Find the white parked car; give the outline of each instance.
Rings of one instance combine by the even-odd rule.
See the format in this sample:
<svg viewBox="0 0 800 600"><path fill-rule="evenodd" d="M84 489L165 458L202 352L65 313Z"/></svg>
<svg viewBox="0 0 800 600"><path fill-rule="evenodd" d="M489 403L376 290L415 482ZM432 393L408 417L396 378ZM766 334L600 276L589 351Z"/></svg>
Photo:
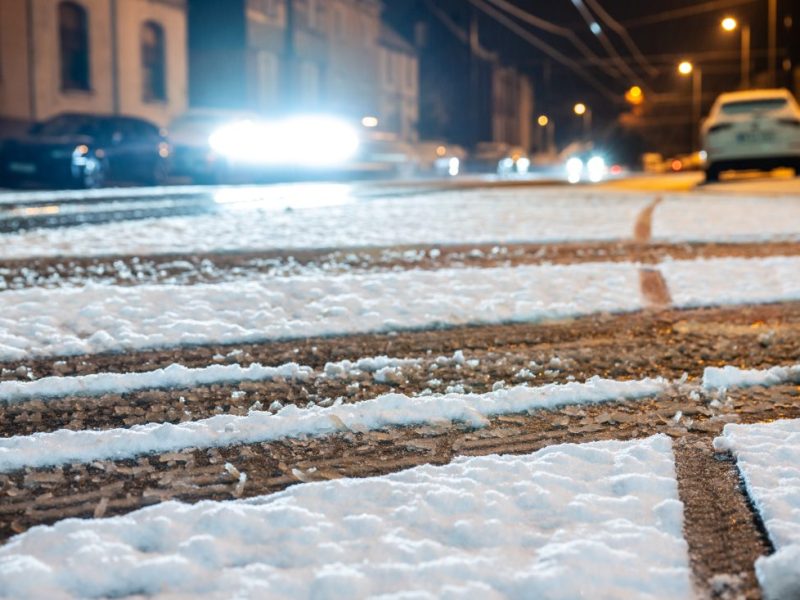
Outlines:
<svg viewBox="0 0 800 600"><path fill-rule="evenodd" d="M718 180L721 172L729 170L770 170L782 167L794 168L797 173L800 168L800 106L789 91L782 89L763 89L722 94L715 102L708 118L702 126L703 145L706 155L706 180L712 182Z"/></svg>

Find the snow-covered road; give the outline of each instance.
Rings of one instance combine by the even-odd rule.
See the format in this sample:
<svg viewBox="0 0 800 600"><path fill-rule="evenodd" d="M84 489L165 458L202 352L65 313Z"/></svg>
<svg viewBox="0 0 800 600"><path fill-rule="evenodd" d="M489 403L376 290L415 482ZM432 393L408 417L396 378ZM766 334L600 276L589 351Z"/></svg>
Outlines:
<svg viewBox="0 0 800 600"><path fill-rule="evenodd" d="M679 499L670 440L664 435L638 441L555 446L530 455L463 459L444 467L427 466L384 477L300 485L278 495L241 502L205 502L194 506L166 503L122 517L90 522L71 520L29 531L0 549L0 588L15 598L97 597L165 594L172 598L360 598L391 594L422 598L530 598L571 599L587 596L603 598L691 599L692 593L687 545L682 536L683 506Z"/></svg>
<svg viewBox="0 0 800 600"><path fill-rule="evenodd" d="M485 189L430 193L397 198L356 199L342 186L309 188L307 193L318 195L301 202L292 194L270 193L268 200L259 202L259 188L223 189L216 191L219 214L163 218L56 229L34 230L0 236L0 255L4 258L121 255L142 255L348 247L384 247L402 245L437 245L535 243L612 240L628 240L633 236L639 215L658 198L662 200L653 215L653 236L664 241L723 241L740 243L754 240L799 239L796 223L800 222L800 193L774 196L719 195L695 192L669 195L626 192L618 190L581 190L562 188Z"/></svg>

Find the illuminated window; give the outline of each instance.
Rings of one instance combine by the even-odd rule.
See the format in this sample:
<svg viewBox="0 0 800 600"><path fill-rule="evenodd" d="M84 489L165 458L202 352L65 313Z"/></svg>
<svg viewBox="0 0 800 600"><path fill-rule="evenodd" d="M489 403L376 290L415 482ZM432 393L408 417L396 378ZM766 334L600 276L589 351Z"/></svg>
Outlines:
<svg viewBox="0 0 800 600"><path fill-rule="evenodd" d="M61 86L62 90L90 90L90 75L88 14L85 8L78 3L65 1L59 4L58 10Z"/></svg>
<svg viewBox="0 0 800 600"><path fill-rule="evenodd" d="M143 100L147 102L162 101L167 99L166 86L166 75L165 38L163 26L149 20L142 26L141 39L142 81L142 90Z"/></svg>

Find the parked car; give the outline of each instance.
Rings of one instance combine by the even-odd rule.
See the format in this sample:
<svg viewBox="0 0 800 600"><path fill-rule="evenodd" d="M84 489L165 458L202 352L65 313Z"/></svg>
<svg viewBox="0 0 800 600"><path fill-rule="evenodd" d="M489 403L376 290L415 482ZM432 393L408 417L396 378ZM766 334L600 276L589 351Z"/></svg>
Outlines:
<svg viewBox="0 0 800 600"><path fill-rule="evenodd" d="M164 135L156 125L138 118L66 113L34 125L27 135L4 141L0 147L0 186L13 187L28 183L35 183L58 187L97 188L110 181L127 183L160 184L166 179L171 148Z"/></svg>
<svg viewBox="0 0 800 600"><path fill-rule="evenodd" d="M723 94L715 101L708 118L702 126L703 145L706 155L706 180L710 182L717 181L722 172L730 170L770 170L782 167L794 168L797 173L800 168L800 106L789 91L782 89L762 89Z"/></svg>

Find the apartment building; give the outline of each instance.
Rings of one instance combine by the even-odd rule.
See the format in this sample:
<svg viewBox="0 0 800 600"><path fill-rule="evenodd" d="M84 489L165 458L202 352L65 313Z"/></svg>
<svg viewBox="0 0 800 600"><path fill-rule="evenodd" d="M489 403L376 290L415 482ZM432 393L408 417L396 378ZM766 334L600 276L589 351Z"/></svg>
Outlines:
<svg viewBox="0 0 800 600"><path fill-rule="evenodd" d="M359 119L366 115L382 117L384 107L392 112L386 120L398 123L397 132L412 139L418 99L414 99L418 86L405 75L401 81L407 87L398 91L393 69L390 74L383 69L390 63L405 69L414 49L397 36L389 40L381 24L381 3L377 0L227 0L224 4L216 0L189 0L191 105L197 107L246 109L267 113L283 111L324 111ZM402 109L397 117L395 103L399 101L402 94Z"/></svg>
<svg viewBox="0 0 800 600"><path fill-rule="evenodd" d="M163 126L186 109L188 97L187 76L187 28L185 0L1 0L0 5L0 126L6 132L63 112L84 112L140 116Z"/></svg>

